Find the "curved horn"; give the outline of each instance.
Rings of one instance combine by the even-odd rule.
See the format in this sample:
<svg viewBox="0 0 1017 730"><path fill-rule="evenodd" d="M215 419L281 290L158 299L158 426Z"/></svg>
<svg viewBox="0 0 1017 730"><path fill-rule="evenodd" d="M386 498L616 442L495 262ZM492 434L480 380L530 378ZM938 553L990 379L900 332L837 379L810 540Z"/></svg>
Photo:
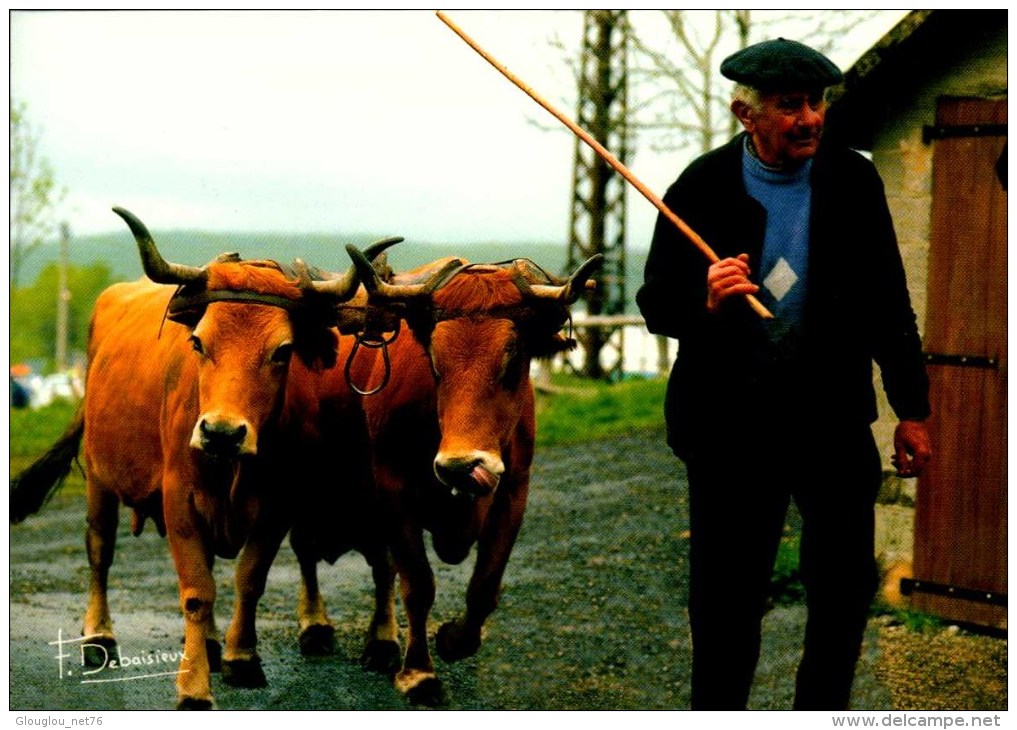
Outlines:
<svg viewBox="0 0 1017 730"><path fill-rule="evenodd" d="M383 252L394 244L404 241L404 237L389 237L377 241L369 245L363 252L365 257L372 262Z"/></svg>
<svg viewBox="0 0 1017 730"><path fill-rule="evenodd" d="M567 306L575 302L585 290L595 288L595 282L590 280L590 276L602 265L604 258L603 254L596 254L581 265L569 278L563 285L531 285L531 290L534 297L541 299L547 299L557 301Z"/></svg>
<svg viewBox="0 0 1017 730"><path fill-rule="evenodd" d="M309 286L317 293L333 296L340 302L347 301L353 297L359 284L364 280L364 275L359 273L355 264L346 272L333 279L322 281L313 281L303 272L300 279L300 285L305 288ZM367 261L367 266L375 276L378 276L372 264L388 247L403 241L404 237L389 237L375 242L366 248L363 254Z"/></svg>
<svg viewBox="0 0 1017 730"><path fill-rule="evenodd" d="M389 284L381 279L364 253L352 245L347 245L346 249L351 258L358 277L372 297L391 300L406 299L427 295L430 291L429 282L418 284Z"/></svg>
<svg viewBox="0 0 1017 730"><path fill-rule="evenodd" d="M207 272L202 268L167 262L160 254L146 226L135 216L125 209L118 207L113 207L113 211L125 221L130 229L137 243L145 274L156 283L181 285L191 283L204 283L207 279Z"/></svg>

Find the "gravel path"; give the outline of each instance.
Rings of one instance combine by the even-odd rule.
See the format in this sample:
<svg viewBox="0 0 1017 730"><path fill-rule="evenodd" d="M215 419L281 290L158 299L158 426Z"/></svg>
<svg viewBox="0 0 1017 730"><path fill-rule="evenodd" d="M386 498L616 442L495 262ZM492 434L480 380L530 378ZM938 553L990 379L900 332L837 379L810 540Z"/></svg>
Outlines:
<svg viewBox="0 0 1017 730"><path fill-rule="evenodd" d="M575 447L548 448L538 454L528 515L507 572L501 606L489 622L479 655L452 666L435 659L453 709L681 709L689 707L689 640L686 615L687 493L682 466L665 450L662 434L651 430ZM59 665L54 641L77 637L86 596L87 568L83 544L84 498L59 494L41 513L10 530L10 709L160 709L173 707L175 694L171 676L140 677L174 669L174 664L135 666L114 677L109 669L87 678L130 680L87 683L72 658ZM270 686L257 690L233 690L215 677L212 686L220 709L406 709L386 678L361 672L357 659L371 604L369 572L360 557L352 554L321 570L324 595L339 632L335 656L311 660L300 657L295 640L295 600L298 574L291 550L285 546L272 570L259 615L260 649ZM852 701L855 709L1006 709L1006 641L945 631L920 635L877 619L871 621ZM182 633L174 571L164 542L151 530L133 539L124 515L111 580L111 608L123 655L143 660L177 651ZM752 709L790 709L794 675L805 618L803 606L786 606L771 610L764 623L764 649L750 703ZM430 633L460 608L471 563L447 567L432 560L439 587ZM215 569L220 591L216 614L224 630L232 598L231 561L221 561Z"/></svg>

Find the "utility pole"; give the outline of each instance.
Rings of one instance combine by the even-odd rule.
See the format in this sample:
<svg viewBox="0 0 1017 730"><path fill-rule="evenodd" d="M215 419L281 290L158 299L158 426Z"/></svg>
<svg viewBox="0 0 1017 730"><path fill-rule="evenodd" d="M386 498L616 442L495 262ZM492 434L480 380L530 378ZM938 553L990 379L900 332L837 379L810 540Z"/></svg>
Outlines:
<svg viewBox="0 0 1017 730"><path fill-rule="evenodd" d="M573 183L569 230L568 271L597 253L604 254L605 261L597 277L598 287L584 298L590 316L624 314L626 301L625 282L625 243L626 181L607 163L577 137L575 147ZM627 68L630 30L625 10L586 10L584 14L584 27L578 87L577 123L625 165L628 151ZM614 332L606 328L586 327L578 332L585 353L584 376L601 379L613 375L602 367L600 354ZM618 357L612 371L619 374L622 367L622 328L617 327Z"/></svg>
<svg viewBox="0 0 1017 730"><path fill-rule="evenodd" d="M60 251L58 269L55 363L56 372L64 372L67 368L68 314L70 295L68 287L69 245L70 234L68 225L65 221L60 227Z"/></svg>

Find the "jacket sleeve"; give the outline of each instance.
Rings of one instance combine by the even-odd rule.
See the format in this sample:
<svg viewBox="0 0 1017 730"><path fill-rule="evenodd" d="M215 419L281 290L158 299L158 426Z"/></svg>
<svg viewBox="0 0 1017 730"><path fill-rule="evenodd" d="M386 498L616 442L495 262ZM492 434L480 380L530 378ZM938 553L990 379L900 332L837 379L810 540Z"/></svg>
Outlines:
<svg viewBox="0 0 1017 730"><path fill-rule="evenodd" d="M637 292L636 301L650 332L674 338L681 338L701 329L706 313L706 275L708 261L669 219L660 214L657 219L644 271L644 283ZM689 177L686 172L669 188L663 199L668 208L684 219L683 210L693 198L693 192L690 188Z"/></svg>

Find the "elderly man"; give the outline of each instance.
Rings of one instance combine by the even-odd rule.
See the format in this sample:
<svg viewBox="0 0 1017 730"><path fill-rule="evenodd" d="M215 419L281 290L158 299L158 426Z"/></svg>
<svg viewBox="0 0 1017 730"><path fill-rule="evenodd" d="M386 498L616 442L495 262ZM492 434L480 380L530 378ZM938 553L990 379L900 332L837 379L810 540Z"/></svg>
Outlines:
<svg viewBox="0 0 1017 730"><path fill-rule="evenodd" d="M916 324L882 184L872 164L855 152L822 142L827 88L840 82L843 75L827 57L798 42L776 39L751 46L724 60L720 72L737 83L730 108L745 129L736 139L694 161L668 190L663 200L714 248L721 260L711 266L667 219L658 219L638 300L650 331L680 340L665 402L669 445L687 465L690 488L691 539L689 611L693 642L692 709L745 709L759 653L760 631L774 562L792 497L802 517L800 564L808 602L808 620L794 698L796 709L846 709L877 575L874 554L874 503L881 479L881 461L869 426L877 415L871 363L878 363L889 402L898 418L893 461L903 476L916 476L931 454L923 420L929 415L928 388ZM745 293L756 295L775 317L764 320L746 305Z"/></svg>

